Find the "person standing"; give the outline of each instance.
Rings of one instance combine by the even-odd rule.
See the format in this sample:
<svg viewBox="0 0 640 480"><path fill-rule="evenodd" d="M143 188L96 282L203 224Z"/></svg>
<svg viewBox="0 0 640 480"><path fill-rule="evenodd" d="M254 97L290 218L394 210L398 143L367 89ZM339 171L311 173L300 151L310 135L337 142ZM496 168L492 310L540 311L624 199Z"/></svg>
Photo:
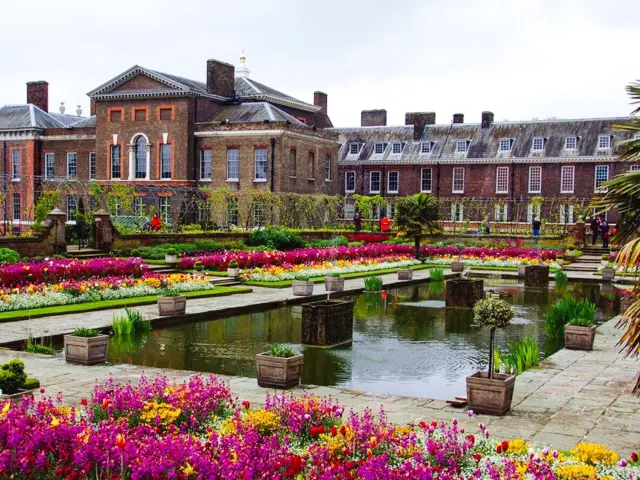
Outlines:
<svg viewBox="0 0 640 480"><path fill-rule="evenodd" d="M354 220L355 230L356 232L360 232L361 231L362 223L362 219L359 211L355 213Z"/></svg>
<svg viewBox="0 0 640 480"><path fill-rule="evenodd" d="M533 218L532 227L532 233L534 237L539 237L540 235L541 221L536 217Z"/></svg>
<svg viewBox="0 0 640 480"><path fill-rule="evenodd" d="M609 233L610 227L606 220L603 217L601 221L599 227L602 234L603 244L603 248L608 248L609 244Z"/></svg>
<svg viewBox="0 0 640 480"><path fill-rule="evenodd" d="M596 216L592 216L591 219L590 224L592 239L592 245L595 245L597 239L599 228L599 220Z"/></svg>

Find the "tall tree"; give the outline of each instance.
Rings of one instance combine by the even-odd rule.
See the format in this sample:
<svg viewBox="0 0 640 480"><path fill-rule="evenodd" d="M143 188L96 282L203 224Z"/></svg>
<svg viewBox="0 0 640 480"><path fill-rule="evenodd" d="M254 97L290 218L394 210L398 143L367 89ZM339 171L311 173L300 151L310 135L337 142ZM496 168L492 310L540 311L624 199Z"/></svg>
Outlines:
<svg viewBox="0 0 640 480"><path fill-rule="evenodd" d="M393 222L394 230L400 236L409 237L414 239L415 251L415 257L419 259L420 253L420 243L422 235L429 235L440 233L441 228L438 222L439 218L439 206L438 201L434 196L420 193L400 198L395 202L396 210Z"/></svg>

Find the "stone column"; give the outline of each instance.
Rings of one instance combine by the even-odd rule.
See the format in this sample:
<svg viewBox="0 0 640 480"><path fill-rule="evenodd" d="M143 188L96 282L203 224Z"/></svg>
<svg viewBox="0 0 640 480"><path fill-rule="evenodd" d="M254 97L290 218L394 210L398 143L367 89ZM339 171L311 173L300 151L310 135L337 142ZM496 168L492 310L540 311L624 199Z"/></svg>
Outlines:
<svg viewBox="0 0 640 480"><path fill-rule="evenodd" d="M54 208L48 215L48 217L52 223L52 228L55 232L54 251L57 254L61 254L66 253L66 234L66 214L58 208Z"/></svg>
<svg viewBox="0 0 640 480"><path fill-rule="evenodd" d="M322 301L309 303L302 306L302 339L301 343L307 345L327 347L348 343L352 341L353 331L354 303L351 301L330 300L332 301Z"/></svg>
<svg viewBox="0 0 640 480"><path fill-rule="evenodd" d="M549 284L549 266L544 265L531 265L525 267L525 287L543 287Z"/></svg>
<svg viewBox="0 0 640 480"><path fill-rule="evenodd" d="M454 279L445 281L445 304L449 307L457 307L472 308L476 301L481 300L484 296L484 290L483 292L484 283L482 279Z"/></svg>
<svg viewBox="0 0 640 480"><path fill-rule="evenodd" d="M100 209L93 214L95 228L94 240L93 248L105 251L110 251L113 240L113 227L111 222L109 213L102 209Z"/></svg>

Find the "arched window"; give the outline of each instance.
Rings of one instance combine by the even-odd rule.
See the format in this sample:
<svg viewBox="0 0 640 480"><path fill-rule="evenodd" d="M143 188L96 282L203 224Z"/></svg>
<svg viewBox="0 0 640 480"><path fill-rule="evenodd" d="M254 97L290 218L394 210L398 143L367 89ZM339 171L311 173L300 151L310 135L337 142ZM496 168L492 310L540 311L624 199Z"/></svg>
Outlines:
<svg viewBox="0 0 640 480"><path fill-rule="evenodd" d="M143 135L139 135L136 140L135 143L134 160L135 158L135 179L143 179L147 177L147 140Z"/></svg>

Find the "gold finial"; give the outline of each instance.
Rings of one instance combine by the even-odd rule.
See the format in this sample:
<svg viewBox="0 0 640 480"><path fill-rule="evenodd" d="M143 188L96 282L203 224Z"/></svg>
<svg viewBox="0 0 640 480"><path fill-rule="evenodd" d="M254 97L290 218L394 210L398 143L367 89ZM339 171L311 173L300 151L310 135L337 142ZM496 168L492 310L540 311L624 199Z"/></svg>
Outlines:
<svg viewBox="0 0 640 480"><path fill-rule="evenodd" d="M242 53L240 59L241 61L245 61L246 59L246 57L244 53L244 49L243 48Z"/></svg>

